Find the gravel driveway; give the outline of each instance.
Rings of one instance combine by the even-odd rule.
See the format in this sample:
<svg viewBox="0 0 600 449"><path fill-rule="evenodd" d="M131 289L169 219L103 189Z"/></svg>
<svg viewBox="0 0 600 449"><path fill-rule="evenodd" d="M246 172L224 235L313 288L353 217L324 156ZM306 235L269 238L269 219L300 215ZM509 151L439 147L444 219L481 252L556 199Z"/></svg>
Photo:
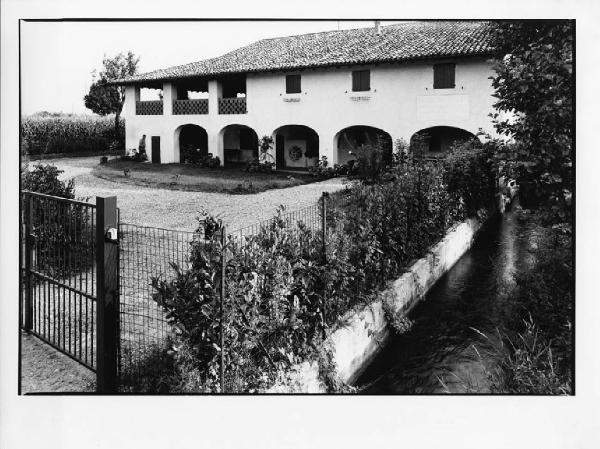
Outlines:
<svg viewBox="0 0 600 449"><path fill-rule="evenodd" d="M196 218L203 209L221 218L230 229L234 230L272 217L277 207L283 204L290 210L296 210L314 204L324 191L332 192L343 188L345 181L339 178L287 188L271 190L255 194L241 195L233 195L221 193L187 192L122 184L98 178L90 173L98 163L98 156L82 158L47 159L40 162L52 164L64 171L62 179L75 178L76 196L81 197L89 197L92 202L96 195L116 195L122 221L134 224L190 231L196 228Z"/></svg>

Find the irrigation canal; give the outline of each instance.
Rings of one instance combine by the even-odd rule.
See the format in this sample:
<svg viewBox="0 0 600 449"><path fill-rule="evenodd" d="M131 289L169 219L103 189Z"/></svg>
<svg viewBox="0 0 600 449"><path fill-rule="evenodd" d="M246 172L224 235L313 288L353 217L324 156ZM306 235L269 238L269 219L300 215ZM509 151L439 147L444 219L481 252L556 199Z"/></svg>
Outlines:
<svg viewBox="0 0 600 449"><path fill-rule="evenodd" d="M492 369L494 364L493 356L486 349L488 342L479 332L491 336L497 335L497 329L502 329L503 324L514 317L515 305L511 303L511 293L515 287L514 274L531 263L532 255L529 250L534 238L534 228L519 218L518 203L514 203L512 208L505 215L495 217L481 232L473 246L429 292L424 300L415 306L408 316L413 323L409 331L401 335L391 337L387 345L359 378L357 384L364 394L417 394L489 392L489 382L486 369Z"/></svg>

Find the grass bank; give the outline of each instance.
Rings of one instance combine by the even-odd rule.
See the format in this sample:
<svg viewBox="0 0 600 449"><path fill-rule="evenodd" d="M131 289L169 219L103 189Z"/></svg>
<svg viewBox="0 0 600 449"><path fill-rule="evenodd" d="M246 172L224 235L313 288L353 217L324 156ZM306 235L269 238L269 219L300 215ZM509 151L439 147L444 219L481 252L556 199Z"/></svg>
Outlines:
<svg viewBox="0 0 600 449"><path fill-rule="evenodd" d="M187 191L238 194L252 194L274 189L294 187L319 180L307 174L273 173L248 173L242 167L221 168L207 168L186 164L159 164L143 163L113 159L104 164L100 164L91 171L98 178L125 184L156 188Z"/></svg>

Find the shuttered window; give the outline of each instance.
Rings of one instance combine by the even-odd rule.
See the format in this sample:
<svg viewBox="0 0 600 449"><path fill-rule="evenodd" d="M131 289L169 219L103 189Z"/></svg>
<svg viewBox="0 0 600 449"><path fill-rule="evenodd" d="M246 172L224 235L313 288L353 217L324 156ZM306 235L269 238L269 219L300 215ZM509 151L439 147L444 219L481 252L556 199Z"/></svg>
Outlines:
<svg viewBox="0 0 600 449"><path fill-rule="evenodd" d="M370 70L359 70L352 72L352 91L370 91Z"/></svg>
<svg viewBox="0 0 600 449"><path fill-rule="evenodd" d="M443 64L434 64L434 89L438 89L455 88L455 63L445 63Z"/></svg>
<svg viewBox="0 0 600 449"><path fill-rule="evenodd" d="M286 93L301 93L301 75L297 74L295 75L286 75Z"/></svg>

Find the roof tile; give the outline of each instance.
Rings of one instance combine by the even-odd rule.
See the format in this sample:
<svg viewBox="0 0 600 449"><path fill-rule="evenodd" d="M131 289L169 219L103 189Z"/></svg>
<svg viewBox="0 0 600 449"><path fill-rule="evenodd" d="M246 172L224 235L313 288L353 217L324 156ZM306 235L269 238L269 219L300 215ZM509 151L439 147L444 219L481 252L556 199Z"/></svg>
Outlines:
<svg viewBox="0 0 600 449"><path fill-rule="evenodd" d="M324 32L267 39L261 40L218 57L141 74L119 80L114 83L123 84L238 73L259 72L278 70L289 70L313 67L403 61L454 56L490 55L493 51L490 22L474 21L412 21L381 27L380 34L373 28L365 28Z"/></svg>

